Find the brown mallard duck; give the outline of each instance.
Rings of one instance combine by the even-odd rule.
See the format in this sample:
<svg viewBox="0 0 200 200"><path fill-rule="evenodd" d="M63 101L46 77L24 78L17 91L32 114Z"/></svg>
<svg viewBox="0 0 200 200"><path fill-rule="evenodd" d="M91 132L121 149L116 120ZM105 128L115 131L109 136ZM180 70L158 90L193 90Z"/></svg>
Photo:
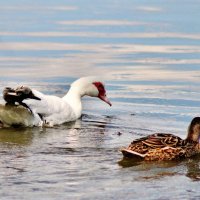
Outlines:
<svg viewBox="0 0 200 200"><path fill-rule="evenodd" d="M191 122L188 129L188 133L186 139L182 139L179 137L172 134L162 133L157 133L144 137L135 140L126 148L122 148L121 151L125 157L131 157L140 158L144 160L150 161L173 160L190 157L198 153L200 153L200 145L199 141L200 137L200 117L195 117Z"/></svg>

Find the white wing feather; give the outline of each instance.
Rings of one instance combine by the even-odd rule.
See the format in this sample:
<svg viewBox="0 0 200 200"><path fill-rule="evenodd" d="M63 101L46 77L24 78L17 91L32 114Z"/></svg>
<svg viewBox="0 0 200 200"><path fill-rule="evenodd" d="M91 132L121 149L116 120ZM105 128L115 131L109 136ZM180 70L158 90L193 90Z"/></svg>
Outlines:
<svg viewBox="0 0 200 200"><path fill-rule="evenodd" d="M27 104L31 109L34 113L38 113L42 115L43 119L46 123L48 123L53 126L53 125L58 124L62 124L62 123L76 120L76 117L73 111L73 110L67 102L63 99L56 96L50 95L45 95L38 91L34 90L33 91L34 95L40 98L41 99L40 101L31 99L24 100L23 102Z"/></svg>

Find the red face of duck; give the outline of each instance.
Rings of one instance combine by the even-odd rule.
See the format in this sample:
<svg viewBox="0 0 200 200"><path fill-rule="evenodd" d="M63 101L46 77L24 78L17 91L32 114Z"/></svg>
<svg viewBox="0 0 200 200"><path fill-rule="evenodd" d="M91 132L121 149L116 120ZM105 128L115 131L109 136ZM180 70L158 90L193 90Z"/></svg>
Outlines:
<svg viewBox="0 0 200 200"><path fill-rule="evenodd" d="M92 84L94 84L99 92L98 97L99 98L103 101L110 105L111 106L112 106L111 102L109 100L106 95L106 91L103 84L100 82L95 82Z"/></svg>

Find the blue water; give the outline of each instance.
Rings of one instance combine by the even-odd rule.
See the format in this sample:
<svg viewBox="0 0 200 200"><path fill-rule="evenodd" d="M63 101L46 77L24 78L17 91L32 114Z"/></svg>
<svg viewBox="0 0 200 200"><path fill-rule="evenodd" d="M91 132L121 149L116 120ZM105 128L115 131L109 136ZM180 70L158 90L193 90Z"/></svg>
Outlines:
<svg viewBox="0 0 200 200"><path fill-rule="evenodd" d="M96 99L87 97L83 99L84 109L82 118L74 123L66 124L52 129L36 128L0 129L0 195L1 199L133 199L199 199L200 161L199 157L179 162L165 163L132 163L127 160L122 160L122 156L119 151L120 147L128 145L133 139L156 132L169 132L184 138L189 124L192 118L199 115L200 97L200 22L199 1L176 1L116 0L62 0L52 1L9 0L0 2L0 91L6 86L27 85L48 94L63 96L69 88L71 82L80 76L97 75L106 77L106 87L108 95L113 104L111 108Z"/></svg>

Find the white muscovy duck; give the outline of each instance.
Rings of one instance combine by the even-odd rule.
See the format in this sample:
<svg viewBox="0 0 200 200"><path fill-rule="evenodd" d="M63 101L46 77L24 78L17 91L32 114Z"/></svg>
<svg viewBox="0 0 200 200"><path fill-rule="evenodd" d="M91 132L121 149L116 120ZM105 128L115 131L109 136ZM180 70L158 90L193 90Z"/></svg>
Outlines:
<svg viewBox="0 0 200 200"><path fill-rule="evenodd" d="M5 106L0 104L0 121L3 127L4 126L20 125L25 126L44 126L42 125L51 126L58 125L67 122L74 121L79 118L80 118L82 110L82 105L81 98L86 95L93 97L97 97L111 106L111 103L108 99L106 95L106 91L103 83L94 77L82 77L71 84L71 86L68 92L65 96L61 98L56 96L50 95L46 95L36 90L25 87L18 87L17 89L5 88L3 97L7 103ZM19 106L15 106L15 102L18 102Z"/></svg>

